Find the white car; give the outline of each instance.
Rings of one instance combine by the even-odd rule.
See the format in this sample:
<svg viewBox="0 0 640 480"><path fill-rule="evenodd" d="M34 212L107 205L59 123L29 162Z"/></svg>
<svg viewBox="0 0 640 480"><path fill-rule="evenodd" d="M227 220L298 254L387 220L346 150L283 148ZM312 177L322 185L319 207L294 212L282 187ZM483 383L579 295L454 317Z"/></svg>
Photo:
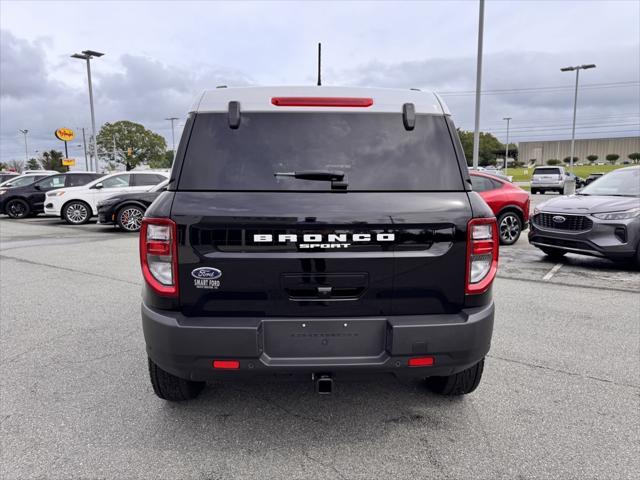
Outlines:
<svg viewBox="0 0 640 480"><path fill-rule="evenodd" d="M6 180L0 184L0 188L21 187L29 185L36 181L51 175L61 173L56 171L46 171L40 170L37 174L35 173L16 175Z"/></svg>
<svg viewBox="0 0 640 480"><path fill-rule="evenodd" d="M169 174L155 171L120 172L107 175L82 186L58 189L48 192L45 201L45 215L60 217L70 224L76 225L83 224L89 221L91 217L97 215L97 204L109 197L117 194L147 191L168 178Z"/></svg>

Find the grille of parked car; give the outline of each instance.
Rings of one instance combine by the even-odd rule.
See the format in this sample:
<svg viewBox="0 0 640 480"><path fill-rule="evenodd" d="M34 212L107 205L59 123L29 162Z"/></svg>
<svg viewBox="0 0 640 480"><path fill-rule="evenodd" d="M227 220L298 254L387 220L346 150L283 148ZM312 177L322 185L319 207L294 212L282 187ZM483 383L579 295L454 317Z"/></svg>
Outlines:
<svg viewBox="0 0 640 480"><path fill-rule="evenodd" d="M585 216L577 215L571 215L547 213L540 213L534 216L534 224L542 228L567 231L586 231L592 228L593 224L592 220Z"/></svg>

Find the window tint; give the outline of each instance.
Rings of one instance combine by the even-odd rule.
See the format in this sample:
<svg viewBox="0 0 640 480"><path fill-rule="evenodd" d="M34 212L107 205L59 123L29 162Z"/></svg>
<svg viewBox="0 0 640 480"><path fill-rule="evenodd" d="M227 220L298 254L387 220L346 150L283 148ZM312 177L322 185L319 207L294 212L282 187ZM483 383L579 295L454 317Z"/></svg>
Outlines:
<svg viewBox="0 0 640 480"><path fill-rule="evenodd" d="M119 175L105 179L102 183L104 188L115 188L128 187L130 179L131 174L122 174L124 175Z"/></svg>
<svg viewBox="0 0 640 480"><path fill-rule="evenodd" d="M561 174L561 172L559 168L536 168L533 173L533 175L545 175L552 174L557 175Z"/></svg>
<svg viewBox="0 0 640 480"><path fill-rule="evenodd" d="M423 190L464 190L462 178L445 118L441 116L417 115L414 131L407 131L404 127L401 113L346 113L288 112L284 113L243 113L239 129L229 129L227 113L200 114L196 116L182 168L178 189L193 190L331 190L331 182L298 179L284 176L274 176L276 172L324 171L344 172L349 191L384 190L400 191Z"/></svg>
<svg viewBox="0 0 640 480"><path fill-rule="evenodd" d="M93 175L78 174L74 175L69 175L67 178L67 186L80 186L85 185L91 181L97 178L97 177Z"/></svg>
<svg viewBox="0 0 640 480"><path fill-rule="evenodd" d="M15 187L24 186L30 185L43 177L34 175L26 175L22 177L19 177L15 180L9 180L10 184L11 182L11 187Z"/></svg>
<svg viewBox="0 0 640 480"><path fill-rule="evenodd" d="M141 186L152 186L157 184L161 182L167 178L157 174L134 174L134 185Z"/></svg>
<svg viewBox="0 0 640 480"><path fill-rule="evenodd" d="M482 192L494 189L499 188L499 184L488 178L476 175L471 175L470 177L472 182L473 190L478 192Z"/></svg>
<svg viewBox="0 0 640 480"><path fill-rule="evenodd" d="M35 183L42 189L50 189L61 188L65 186L65 175L53 175Z"/></svg>

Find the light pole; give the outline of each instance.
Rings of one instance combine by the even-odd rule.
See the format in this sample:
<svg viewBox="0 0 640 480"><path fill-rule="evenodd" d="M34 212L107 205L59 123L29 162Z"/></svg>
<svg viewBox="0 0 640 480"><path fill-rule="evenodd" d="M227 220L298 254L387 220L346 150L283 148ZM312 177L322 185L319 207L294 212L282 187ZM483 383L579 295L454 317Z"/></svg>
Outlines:
<svg viewBox="0 0 640 480"><path fill-rule="evenodd" d="M82 130L83 143L82 145L84 149L85 168L86 172L90 170L89 165L87 158L87 152L86 141L85 128L83 127L79 127L80 130Z"/></svg>
<svg viewBox="0 0 640 480"><path fill-rule="evenodd" d="M573 120L572 127L572 133L570 155L570 170L573 171L573 163L575 148L575 128L576 122L577 100L578 93L579 71L582 69L589 69L597 67L595 64L584 64L584 65L564 67L560 69L562 72L571 71L575 70L576 76L574 98Z"/></svg>
<svg viewBox="0 0 640 480"><path fill-rule="evenodd" d="M176 155L175 146L175 142L174 123L177 119L178 121L178 117L170 117L164 119L167 120L171 122L172 140L172 148L173 154L174 160Z"/></svg>
<svg viewBox="0 0 640 480"><path fill-rule="evenodd" d="M72 54L71 58L81 59L86 61L87 68L88 84L90 104L92 128L92 146L95 171L98 172L98 160L95 125L95 117L93 99L92 84L90 62L91 58L99 58L105 54L96 51L86 50L81 53Z"/></svg>
<svg viewBox="0 0 640 480"><path fill-rule="evenodd" d="M506 143L505 160L504 171L505 177L507 174L508 163L509 145L509 129L510 121L513 117L505 117L502 119L507 121L507 126Z"/></svg>
<svg viewBox="0 0 640 480"><path fill-rule="evenodd" d="M482 66L483 44L484 6L484 0L479 0L479 21L478 34L477 57L476 87L475 98L475 123L474 130L473 153L473 169L477 170L479 158L479 150L480 134L479 130L480 116L480 109Z"/></svg>
<svg viewBox="0 0 640 480"><path fill-rule="evenodd" d="M29 130L27 129L19 129L20 132L24 135L25 151L25 161L28 162L28 150L27 135Z"/></svg>

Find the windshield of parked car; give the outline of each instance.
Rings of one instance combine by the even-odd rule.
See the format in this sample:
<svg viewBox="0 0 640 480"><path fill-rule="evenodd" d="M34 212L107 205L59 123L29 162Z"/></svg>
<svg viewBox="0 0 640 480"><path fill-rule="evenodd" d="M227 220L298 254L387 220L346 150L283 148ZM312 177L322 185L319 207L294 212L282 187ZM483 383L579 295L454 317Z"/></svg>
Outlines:
<svg viewBox="0 0 640 480"><path fill-rule="evenodd" d="M620 196L640 196L640 167L631 169L622 169L614 171L602 176L584 188L579 193L583 195Z"/></svg>
<svg viewBox="0 0 640 480"><path fill-rule="evenodd" d="M462 191L464 186L452 139L443 116L417 115L415 128L410 131L405 129L401 113L320 113L316 112L272 113L243 113L239 129L229 129L228 114L197 114L190 136L179 182L179 190L214 191L329 191L333 182L309 178L308 172L325 172L342 173L350 191Z"/></svg>

